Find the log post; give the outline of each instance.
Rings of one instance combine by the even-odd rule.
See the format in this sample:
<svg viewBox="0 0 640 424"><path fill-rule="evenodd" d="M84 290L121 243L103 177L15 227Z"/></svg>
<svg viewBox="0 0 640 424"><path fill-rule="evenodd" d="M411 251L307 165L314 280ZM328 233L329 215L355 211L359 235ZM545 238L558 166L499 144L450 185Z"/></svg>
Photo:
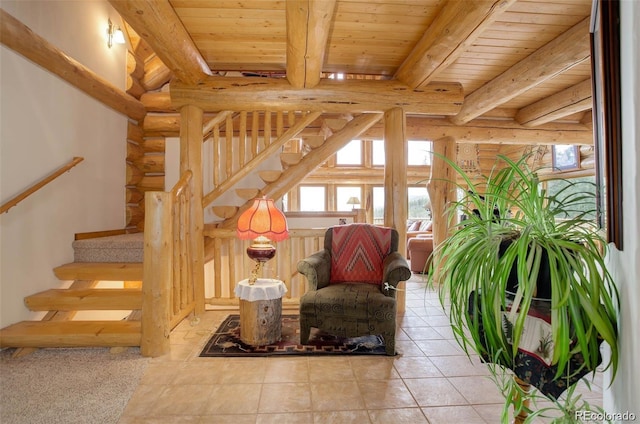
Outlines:
<svg viewBox="0 0 640 424"><path fill-rule="evenodd" d="M384 222L385 226L392 227L398 231L400 238L399 243L402 247L406 242L407 196L406 170L407 156L407 142L405 136L405 116L402 108L392 108L384 114L385 130L384 138L385 142L385 199Z"/></svg>
<svg viewBox="0 0 640 424"><path fill-rule="evenodd" d="M171 313L170 296L172 273L173 246L170 228L172 224L171 209L171 194L163 192L147 192L145 198L145 205L146 215L144 233L145 237L142 294L143 298L141 322L141 355L151 357L157 357L170 352L170 319Z"/></svg>
<svg viewBox="0 0 640 424"><path fill-rule="evenodd" d="M191 243L192 262L195 308L195 314L200 315L204 313L205 300L204 291L204 238L203 231L204 227L203 190L202 140L203 132L203 110L195 106L187 105L180 109L181 120L180 129L180 171L181 175L189 169L193 174L190 184L191 197L190 202L190 226L187 230L187 237Z"/></svg>
<svg viewBox="0 0 640 424"><path fill-rule="evenodd" d="M451 137L443 137L433 142L433 153L430 179L426 186L428 191L432 209L433 225L434 251L441 242L445 240L453 223L449 219L445 219L447 210L449 206L455 199L456 194L454 182L455 180L454 169L442 158L444 157L451 161L455 161L456 157L456 141ZM436 268L435 272L434 281L437 281L438 270Z"/></svg>
<svg viewBox="0 0 640 424"><path fill-rule="evenodd" d="M399 235L399 252L406 252L407 192L407 182L406 175L407 153L406 126L405 114L402 108L394 108L387 111L384 116L385 130L385 156L384 179L385 193L384 226L396 228ZM405 293L401 289L397 294L397 310L402 313L405 309ZM404 283L400 282L399 288L404 288Z"/></svg>
<svg viewBox="0 0 640 424"><path fill-rule="evenodd" d="M243 342L249 345L256 346L260 346L269 345L281 339L281 326L282 298L276 299L251 301L240 299L240 337Z"/></svg>

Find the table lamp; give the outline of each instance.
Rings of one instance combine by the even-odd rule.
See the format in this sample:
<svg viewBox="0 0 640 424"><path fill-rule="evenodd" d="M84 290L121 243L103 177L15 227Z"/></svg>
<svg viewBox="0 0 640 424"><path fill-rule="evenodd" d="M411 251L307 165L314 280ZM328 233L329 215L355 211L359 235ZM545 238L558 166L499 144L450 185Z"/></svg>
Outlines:
<svg viewBox="0 0 640 424"><path fill-rule="evenodd" d="M355 209L355 205L359 205L360 203L358 197L353 196L348 199L347 204L352 205L352 210Z"/></svg>
<svg viewBox="0 0 640 424"><path fill-rule="evenodd" d="M247 248L247 255L257 263L252 272L248 284L253 285L262 269L263 264L274 257L276 252L276 247L270 243L285 240L288 236L288 230L286 218L282 212L276 208L273 200L264 197L254 199L254 203L251 207L241 214L237 223L237 236L241 239L249 239L253 240L252 244Z"/></svg>

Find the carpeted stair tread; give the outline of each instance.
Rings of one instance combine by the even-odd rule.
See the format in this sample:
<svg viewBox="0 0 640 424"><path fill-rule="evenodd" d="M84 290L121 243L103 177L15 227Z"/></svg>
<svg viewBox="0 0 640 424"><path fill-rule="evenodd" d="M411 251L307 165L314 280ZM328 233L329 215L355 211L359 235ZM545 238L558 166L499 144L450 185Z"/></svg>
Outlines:
<svg viewBox="0 0 640 424"><path fill-rule="evenodd" d="M32 347L36 348L47 347L105 347L128 346L140 346L141 338L141 321L123 321L23 321L9 326L0 330L0 348L13 347Z"/></svg>
<svg viewBox="0 0 640 424"><path fill-rule="evenodd" d="M144 233L132 233L119 235L78 240L75 240L72 244L74 251L74 262L143 262L144 238Z"/></svg>
<svg viewBox="0 0 640 424"><path fill-rule="evenodd" d="M143 266L142 261L135 263L123 262L103 263L75 262L62 265L53 269L57 278L61 280L91 280L114 281L141 281L143 278Z"/></svg>
<svg viewBox="0 0 640 424"><path fill-rule="evenodd" d="M142 305L142 296L140 288L109 289L93 288L87 289L51 289L29 296L25 297L25 305L32 311L48 311L52 310L61 311L98 310L134 310L141 309Z"/></svg>

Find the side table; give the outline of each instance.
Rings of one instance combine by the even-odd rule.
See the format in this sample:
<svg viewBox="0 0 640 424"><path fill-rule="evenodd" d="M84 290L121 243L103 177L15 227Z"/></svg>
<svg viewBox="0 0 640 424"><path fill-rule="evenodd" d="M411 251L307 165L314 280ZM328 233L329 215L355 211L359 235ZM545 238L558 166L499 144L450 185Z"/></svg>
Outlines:
<svg viewBox="0 0 640 424"><path fill-rule="evenodd" d="M235 294L240 300L240 337L243 342L249 345L260 346L273 343L280 339L282 326L281 322L282 302L282 297L287 291L286 285L281 280L260 278L251 286L248 279L242 280L236 285Z"/></svg>

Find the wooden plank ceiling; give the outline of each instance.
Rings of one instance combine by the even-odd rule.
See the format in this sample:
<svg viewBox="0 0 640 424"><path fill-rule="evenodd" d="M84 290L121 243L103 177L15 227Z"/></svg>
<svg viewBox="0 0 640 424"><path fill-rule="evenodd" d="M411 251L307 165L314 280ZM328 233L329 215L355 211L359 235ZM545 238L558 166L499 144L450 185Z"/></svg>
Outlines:
<svg viewBox="0 0 640 424"><path fill-rule="evenodd" d="M285 79L295 88L313 88L321 78L336 78L341 73L345 78L396 80L416 90L432 82L461 83L465 97L461 110L449 119L455 124L463 125L477 118L497 117L515 119L519 124L532 127L551 122L590 122L591 97L589 49L589 25L592 0L306 0L302 1L252 0L136 0L124 1L110 0L124 19L149 45L179 80L194 84L209 76L236 76L259 75Z"/></svg>

